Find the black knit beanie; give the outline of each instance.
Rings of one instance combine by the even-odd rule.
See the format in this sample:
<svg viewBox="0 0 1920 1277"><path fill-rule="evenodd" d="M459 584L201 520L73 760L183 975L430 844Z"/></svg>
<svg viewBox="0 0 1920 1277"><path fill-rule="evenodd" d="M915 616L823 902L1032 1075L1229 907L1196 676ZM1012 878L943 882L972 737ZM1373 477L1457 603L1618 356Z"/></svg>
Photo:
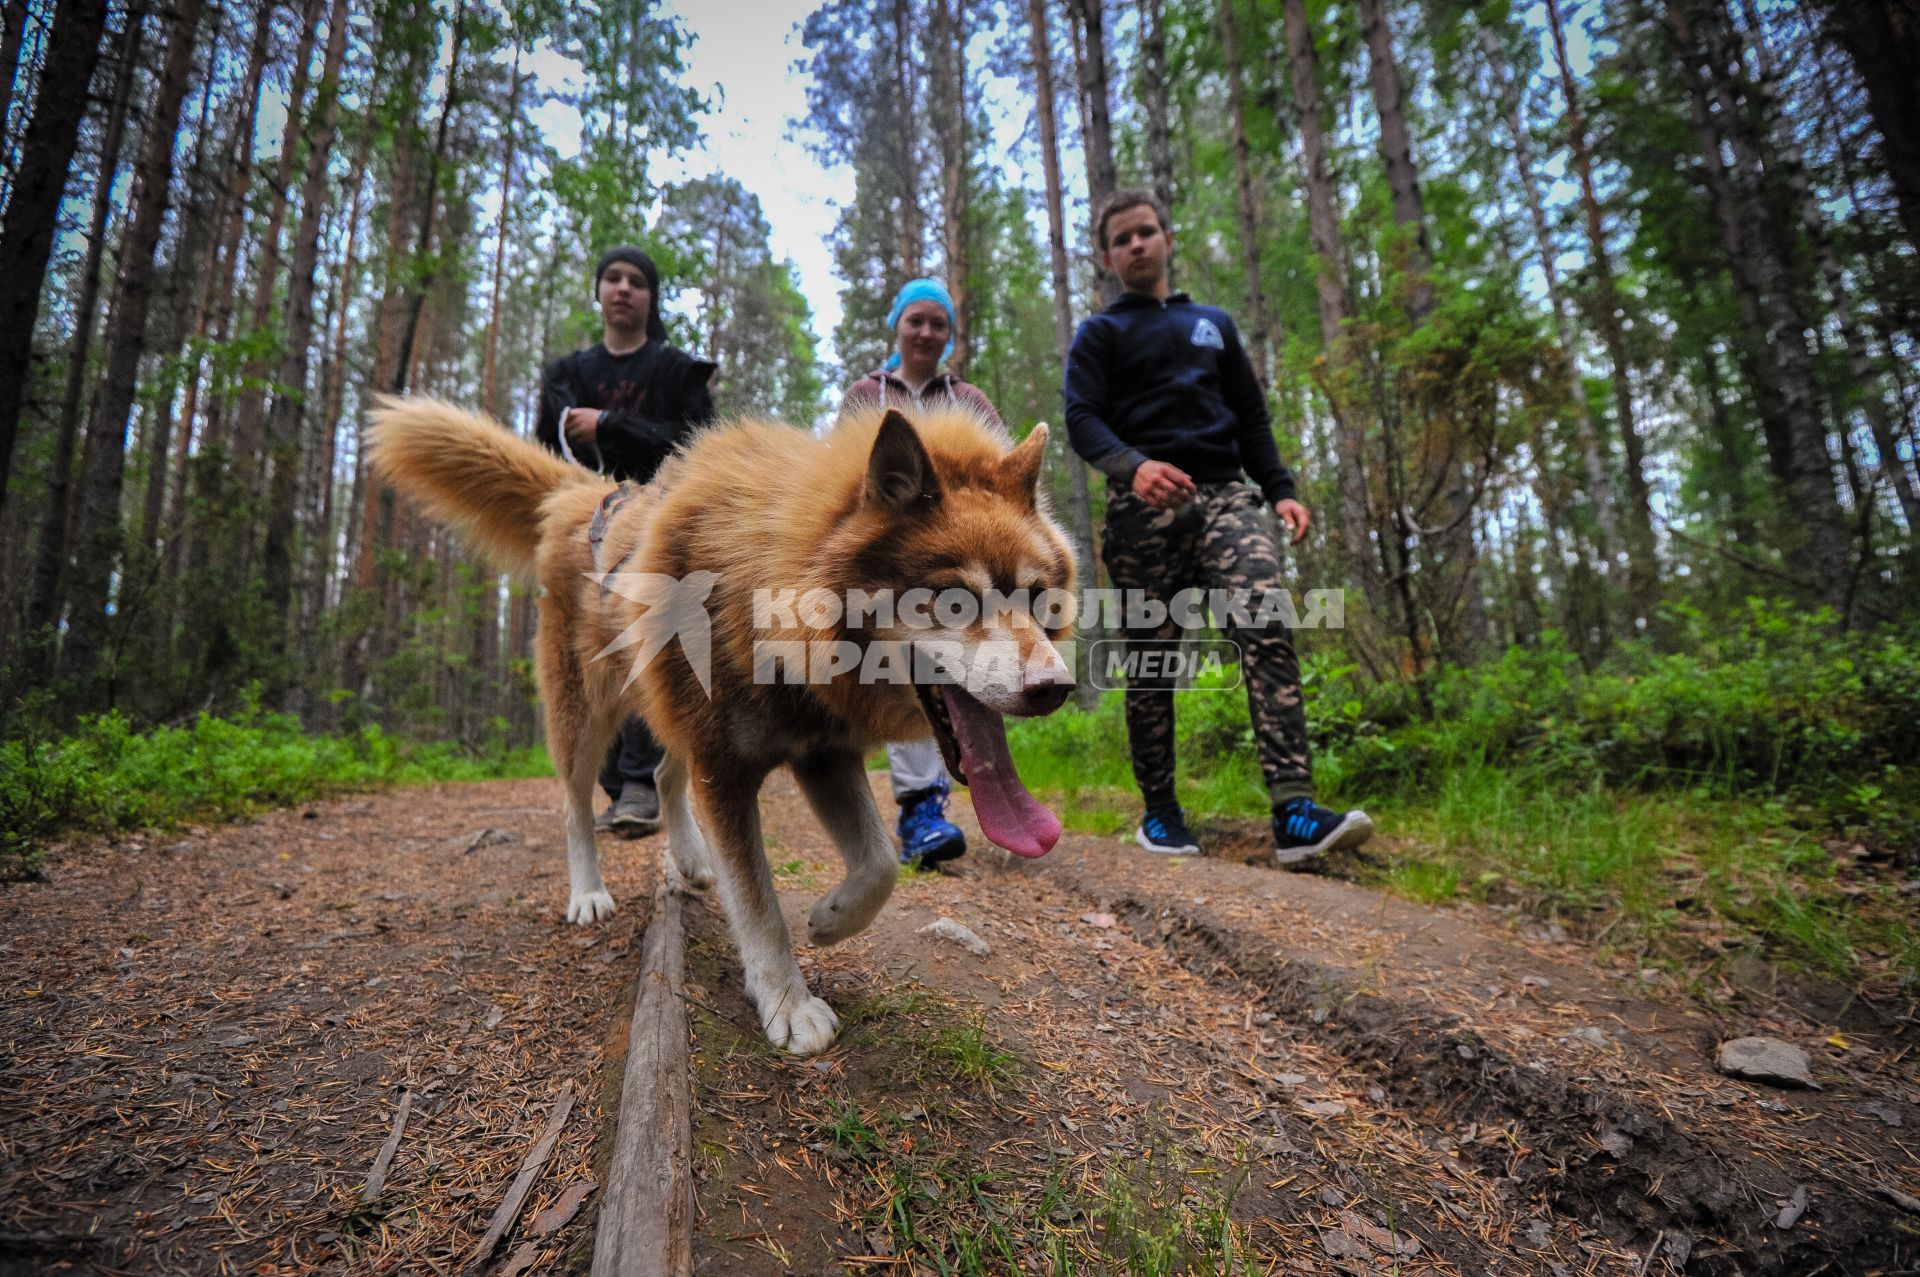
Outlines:
<svg viewBox="0 0 1920 1277"><path fill-rule="evenodd" d="M660 292L658 268L651 258L639 248L629 245L612 247L602 254L597 263L594 274L594 292L597 300L598 286L608 267L616 262L623 262L634 266L640 270L649 282L650 298L647 331L648 340L665 340L667 335L660 314Z"/></svg>

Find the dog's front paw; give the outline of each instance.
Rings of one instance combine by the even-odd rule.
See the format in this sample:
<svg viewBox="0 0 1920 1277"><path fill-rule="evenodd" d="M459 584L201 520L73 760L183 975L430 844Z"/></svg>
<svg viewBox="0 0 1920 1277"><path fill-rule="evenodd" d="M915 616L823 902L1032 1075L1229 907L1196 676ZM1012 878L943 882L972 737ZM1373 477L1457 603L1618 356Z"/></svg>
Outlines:
<svg viewBox="0 0 1920 1277"><path fill-rule="evenodd" d="M670 834L669 851L682 878L689 887L704 890L714 883L714 875L705 845L696 838L682 838Z"/></svg>
<svg viewBox="0 0 1920 1277"><path fill-rule="evenodd" d="M815 945L831 945L858 933L870 924L890 896L895 880L893 868L890 864L886 874L863 880L850 877L831 893L817 902L809 914L809 933Z"/></svg>
<svg viewBox="0 0 1920 1277"><path fill-rule="evenodd" d="M566 916L567 922L588 925L612 917L616 910L615 902L610 892L603 889L597 891L585 892L576 891L571 894Z"/></svg>
<svg viewBox="0 0 1920 1277"><path fill-rule="evenodd" d="M786 1001L765 1023L765 1031L769 1041L776 1046L798 1056L817 1055L832 1045L840 1025L837 1015L825 1000L807 995Z"/></svg>

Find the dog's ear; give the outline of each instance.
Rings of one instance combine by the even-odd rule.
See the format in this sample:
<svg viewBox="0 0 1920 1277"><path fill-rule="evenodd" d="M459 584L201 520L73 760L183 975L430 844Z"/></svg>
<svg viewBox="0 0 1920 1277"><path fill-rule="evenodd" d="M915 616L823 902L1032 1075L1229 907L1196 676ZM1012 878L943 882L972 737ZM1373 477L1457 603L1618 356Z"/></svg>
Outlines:
<svg viewBox="0 0 1920 1277"><path fill-rule="evenodd" d="M1003 488L1033 509L1038 507L1040 475L1050 432L1045 422L1035 425L1026 438L1000 461L1000 477Z"/></svg>
<svg viewBox="0 0 1920 1277"><path fill-rule="evenodd" d="M938 504L942 493L930 458L917 432L901 413L889 409L883 419L870 456L864 495L868 502L899 512L926 511Z"/></svg>

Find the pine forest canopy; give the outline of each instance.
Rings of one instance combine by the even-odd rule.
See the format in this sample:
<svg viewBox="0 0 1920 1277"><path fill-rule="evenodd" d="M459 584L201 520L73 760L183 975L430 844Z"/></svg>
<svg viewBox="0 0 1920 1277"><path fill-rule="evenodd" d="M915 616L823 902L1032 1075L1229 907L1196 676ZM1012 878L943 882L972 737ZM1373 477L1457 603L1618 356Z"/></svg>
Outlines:
<svg viewBox="0 0 1920 1277"><path fill-rule="evenodd" d="M549 0L255 0L249 4L11 1L0 36L0 713L120 708L156 721L257 694L324 727L367 720L476 744L534 733L528 653L535 601L368 480L357 439L375 393L404 389L475 405L528 432L542 365L597 335L588 272L605 245L639 240L661 264L673 341L718 363L721 407L811 425L888 352L887 302L907 278L943 275L958 304L953 363L1018 429L1060 416L1060 362L1074 323L1114 296L1088 245L1088 211L1119 184L1156 191L1173 213L1175 285L1238 316L1316 524L1291 562L1301 587L1346 586L1347 628L1316 636L1376 680L1412 682L1558 631L1589 661L1627 642L1681 642L1677 615L1731 616L1752 593L1791 599L1818 626L1913 622L1920 597L1905 571L1920 521L1920 4L1804 0L829 0L805 18L793 46L806 112L764 143L774 177L823 166L847 177L830 245L837 279L812 281L775 251L766 206L740 175L686 176L720 105L689 74L690 25L652 0L562 6ZM1051 474L1086 565L1102 487L1063 451ZM814 331L825 290L837 296L838 326ZM551 126L557 112L580 120L578 149Z"/></svg>

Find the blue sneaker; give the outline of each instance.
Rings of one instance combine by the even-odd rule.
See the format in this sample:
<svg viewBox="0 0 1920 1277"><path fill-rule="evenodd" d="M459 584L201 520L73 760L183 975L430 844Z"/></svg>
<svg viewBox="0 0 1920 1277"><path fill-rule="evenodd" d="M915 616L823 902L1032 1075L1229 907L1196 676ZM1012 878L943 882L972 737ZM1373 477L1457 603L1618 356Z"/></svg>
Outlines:
<svg viewBox="0 0 1920 1277"><path fill-rule="evenodd" d="M1199 855L1201 850L1196 839L1186 825L1182 809L1176 805L1148 808L1134 839L1140 847L1152 853L1171 855Z"/></svg>
<svg viewBox="0 0 1920 1277"><path fill-rule="evenodd" d="M1296 864L1325 854L1330 851L1356 847L1367 841L1373 833L1373 824L1366 812L1358 810L1341 813L1316 805L1310 798L1300 797L1284 803L1273 819L1272 826L1276 844L1275 860L1282 865Z"/></svg>
<svg viewBox="0 0 1920 1277"><path fill-rule="evenodd" d="M901 842L900 860L902 864L933 864L960 857L967 847L963 831L945 818L945 806L950 791L943 786L925 791L917 797L903 802L897 824L897 832Z"/></svg>

